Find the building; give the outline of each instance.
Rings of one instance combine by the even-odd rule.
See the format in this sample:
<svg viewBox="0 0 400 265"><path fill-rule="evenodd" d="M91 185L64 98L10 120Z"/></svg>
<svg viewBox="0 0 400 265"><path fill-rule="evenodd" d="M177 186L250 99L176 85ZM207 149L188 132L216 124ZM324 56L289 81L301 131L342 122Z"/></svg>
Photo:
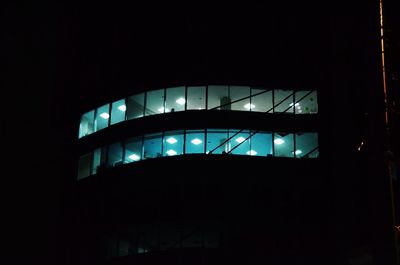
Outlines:
<svg viewBox="0 0 400 265"><path fill-rule="evenodd" d="M184 15L155 11L158 18L133 32L142 38L124 36L134 22L126 23L127 14L121 15L111 46L112 51L100 52L103 66L88 67L88 77L82 78L82 98L74 120L75 153L77 173L73 178L77 221L74 234L80 241L73 247L76 260L83 264L209 264L232 263L257 264L261 262L275 264L395 264L388 179L379 178L385 170L383 157L384 147L378 139L384 135L381 82L379 72L379 25L375 23L379 15L374 5L364 6L360 16L353 17L356 5L343 9L335 5L332 10L315 14L304 6L295 6L288 10L277 2L273 6L261 5L245 15L246 9L221 16L217 11L203 20L203 11L189 11ZM102 31L92 40L85 39L87 43L100 43L104 39ZM284 10L283 15L264 16L276 9ZM98 55L89 48L89 61ZM138 22L146 16L137 14L133 21ZM93 79L92 89L86 85ZM264 32L273 37L266 40Z"/></svg>

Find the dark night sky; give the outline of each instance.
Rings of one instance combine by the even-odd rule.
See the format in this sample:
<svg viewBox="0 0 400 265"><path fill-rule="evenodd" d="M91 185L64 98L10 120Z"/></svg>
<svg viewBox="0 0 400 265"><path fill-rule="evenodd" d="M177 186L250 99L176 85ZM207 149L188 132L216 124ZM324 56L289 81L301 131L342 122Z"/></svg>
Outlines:
<svg viewBox="0 0 400 265"><path fill-rule="evenodd" d="M110 98L133 94L136 89L165 86L165 84L220 83L262 84L280 87L311 87L325 90L325 98L339 92L357 103L346 107L352 110L344 125L334 121L331 126L343 126L353 131L354 136L349 144L354 145L371 125L366 125L365 112L375 112L380 103L375 100L381 91L361 91L364 84L363 76L375 73L379 66L372 64L378 57L376 34L377 1L322 1L318 4L307 1L273 1L266 3L239 5L192 4L187 6L155 3L146 5L110 3L61 1L48 3L44 2L23 4L13 3L6 4L2 11L3 39L3 57L7 67L2 79L5 91L15 92L15 98L7 107L13 115L5 131L23 140L22 148L35 156L23 172L25 176L15 170L21 166L17 163L14 168L14 176L27 178L26 185L17 184L18 197L14 202L25 209L28 201L28 206L17 223L19 228L29 233L33 229L25 227L27 218L36 231L31 238L42 238L44 247L54 251L55 247L52 243L69 220L67 216L72 182L69 178L74 171L74 145L70 142L76 138L76 122L79 113ZM322 85L324 80L333 79L324 69L346 61L359 83L351 91ZM394 42L399 44L396 10L395 1L386 0ZM31 253L50 261L55 254L47 256L43 250ZM19 209L12 204L10 216L19 216ZM16 102L25 107L15 110ZM31 172L41 172L32 179ZM58 173L49 175L49 168ZM395 62L391 65L399 73ZM353 27L345 27L349 22ZM12 157L20 155L17 151ZM25 135L28 127L30 134ZM33 193L31 187L37 187Z"/></svg>

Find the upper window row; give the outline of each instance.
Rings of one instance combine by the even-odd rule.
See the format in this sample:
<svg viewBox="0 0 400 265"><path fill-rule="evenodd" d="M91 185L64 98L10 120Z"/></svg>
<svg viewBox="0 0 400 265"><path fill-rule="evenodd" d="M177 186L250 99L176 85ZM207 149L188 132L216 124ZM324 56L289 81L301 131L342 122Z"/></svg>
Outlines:
<svg viewBox="0 0 400 265"><path fill-rule="evenodd" d="M313 114L318 112L317 93L311 90L305 91L300 91L273 89L245 86L234 86L211 85L207 86L183 86L149 91L138 94L101 106L82 115L79 130L79 138L86 136L112 125L124 121L157 114L189 110L225 110L250 111L272 113Z"/></svg>

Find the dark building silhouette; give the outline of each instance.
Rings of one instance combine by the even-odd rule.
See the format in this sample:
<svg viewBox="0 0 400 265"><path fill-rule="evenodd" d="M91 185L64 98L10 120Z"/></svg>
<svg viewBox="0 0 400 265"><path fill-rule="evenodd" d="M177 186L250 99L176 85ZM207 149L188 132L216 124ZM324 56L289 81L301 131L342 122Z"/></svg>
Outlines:
<svg viewBox="0 0 400 265"><path fill-rule="evenodd" d="M58 168L62 187L60 209L58 213L57 260L68 264L395 264L395 248L389 179L385 162L385 125L380 60L379 3L343 4L275 3L235 6L183 7L184 11L168 6L128 8L85 4L65 10L79 11L77 15L63 14L60 38L69 52L60 52L63 63L58 81L61 88L54 93L54 125L63 160ZM393 174L393 194L398 200L398 171Z"/></svg>

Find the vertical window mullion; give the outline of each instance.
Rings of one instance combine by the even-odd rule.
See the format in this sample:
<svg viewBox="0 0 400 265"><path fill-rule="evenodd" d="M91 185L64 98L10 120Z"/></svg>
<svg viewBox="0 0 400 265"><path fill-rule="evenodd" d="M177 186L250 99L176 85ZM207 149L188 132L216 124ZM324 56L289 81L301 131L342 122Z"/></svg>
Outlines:
<svg viewBox="0 0 400 265"><path fill-rule="evenodd" d="M293 153L295 160L297 158L296 153L296 134L297 133L293 132L293 150L294 148Z"/></svg>
<svg viewBox="0 0 400 265"><path fill-rule="evenodd" d="M208 85L206 85L206 89L205 102L205 110L208 110Z"/></svg>
<svg viewBox="0 0 400 265"><path fill-rule="evenodd" d="M97 108L95 108L94 111L93 124L92 133L98 132L97 131Z"/></svg>
<svg viewBox="0 0 400 265"><path fill-rule="evenodd" d="M124 119L126 122L127 118L127 99L129 98L125 98L124 101L125 108Z"/></svg>
<svg viewBox="0 0 400 265"><path fill-rule="evenodd" d="M186 111L187 110L188 98L188 86L185 86L185 105L184 110Z"/></svg>
<svg viewBox="0 0 400 265"><path fill-rule="evenodd" d="M296 107L295 104L296 106L295 102L296 104L295 99L295 95L296 93L294 89L293 91L292 101L293 107L293 114L295 114Z"/></svg>
<svg viewBox="0 0 400 265"><path fill-rule="evenodd" d="M166 113L166 90L167 89L163 88L164 92L163 101L163 113Z"/></svg>
<svg viewBox="0 0 400 265"><path fill-rule="evenodd" d="M161 146L161 155L164 156L164 143L165 131L162 132L162 136L161 139L162 137Z"/></svg>
<svg viewBox="0 0 400 265"><path fill-rule="evenodd" d="M108 125L107 126L108 128L111 124L111 119L112 119L111 115L112 105L112 101L111 103L110 101L108 110L109 116L109 118L107 122Z"/></svg>
<svg viewBox="0 0 400 265"><path fill-rule="evenodd" d="M207 133L208 129L206 129L208 128L204 129L204 154L207 154Z"/></svg>
<svg viewBox="0 0 400 265"><path fill-rule="evenodd" d="M141 155L141 160L144 160L144 135L142 135L141 138L141 152L140 157Z"/></svg>
<svg viewBox="0 0 400 265"><path fill-rule="evenodd" d="M275 113L275 89L272 89L272 103L273 107L272 112Z"/></svg>
<svg viewBox="0 0 400 265"><path fill-rule="evenodd" d="M276 132L274 130L272 133L271 131L272 135L271 139L272 137L272 156L275 157L275 150L274 141Z"/></svg>
<svg viewBox="0 0 400 265"><path fill-rule="evenodd" d="M185 128L183 131L183 140L184 138L183 143L183 153L185 156L186 152L186 134L187 130Z"/></svg>
<svg viewBox="0 0 400 265"><path fill-rule="evenodd" d="M147 116L146 115L147 100L147 91L144 92L144 97L143 112L143 117Z"/></svg>
<svg viewBox="0 0 400 265"><path fill-rule="evenodd" d="M252 112L252 106L251 108L252 104L252 99L253 95L252 94L252 89L253 89L250 85L249 93L250 93L249 97L250 95L249 101L250 107L249 111ZM251 149L251 146L250 147Z"/></svg>

